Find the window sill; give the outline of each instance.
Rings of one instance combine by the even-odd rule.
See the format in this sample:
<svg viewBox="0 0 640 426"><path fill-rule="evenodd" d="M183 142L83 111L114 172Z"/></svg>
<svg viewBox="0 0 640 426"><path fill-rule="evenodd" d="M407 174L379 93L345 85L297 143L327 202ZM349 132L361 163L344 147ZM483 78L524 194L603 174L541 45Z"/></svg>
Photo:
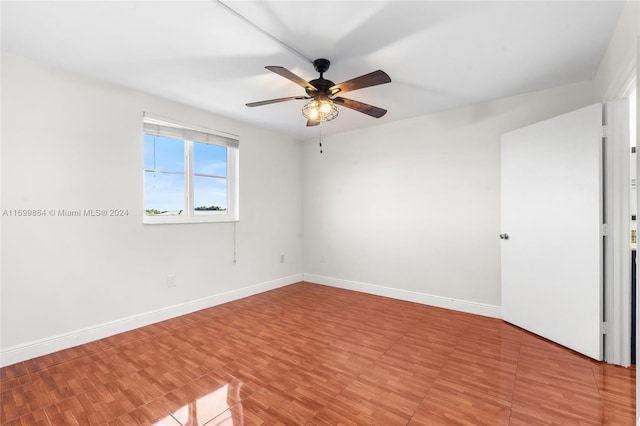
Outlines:
<svg viewBox="0 0 640 426"><path fill-rule="evenodd" d="M179 224L204 223L236 222L240 220L236 217L225 214L226 215L188 216L143 216L143 224L146 225Z"/></svg>

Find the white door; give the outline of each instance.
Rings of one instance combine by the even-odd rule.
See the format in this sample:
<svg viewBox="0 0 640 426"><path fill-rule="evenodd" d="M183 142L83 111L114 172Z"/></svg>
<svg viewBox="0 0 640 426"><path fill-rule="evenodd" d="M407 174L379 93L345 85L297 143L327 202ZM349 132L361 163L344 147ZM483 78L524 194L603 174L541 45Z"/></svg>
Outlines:
<svg viewBox="0 0 640 426"><path fill-rule="evenodd" d="M595 104L503 135L501 141L501 204L502 226L502 315L504 320L597 360L602 360L602 338L600 328L602 313L602 144L602 104Z"/></svg>

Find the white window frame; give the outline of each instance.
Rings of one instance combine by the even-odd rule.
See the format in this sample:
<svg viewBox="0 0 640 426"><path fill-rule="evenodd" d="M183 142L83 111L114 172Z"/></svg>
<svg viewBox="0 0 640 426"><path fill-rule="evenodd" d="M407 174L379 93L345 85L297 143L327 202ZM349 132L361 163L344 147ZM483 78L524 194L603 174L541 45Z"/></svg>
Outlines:
<svg viewBox="0 0 640 426"><path fill-rule="evenodd" d="M185 205L185 212L181 215L146 215L144 201L144 178L146 170L143 166L143 189L142 212L144 224L169 224L230 222L239 220L239 137L235 135L163 118L145 113L143 120L143 140L145 134L170 137L184 141L184 152L185 158L184 177L185 185L184 189ZM194 142L206 143L226 147L227 151L227 211L218 213L194 215L194 188L193 183L195 174L193 167L193 146Z"/></svg>

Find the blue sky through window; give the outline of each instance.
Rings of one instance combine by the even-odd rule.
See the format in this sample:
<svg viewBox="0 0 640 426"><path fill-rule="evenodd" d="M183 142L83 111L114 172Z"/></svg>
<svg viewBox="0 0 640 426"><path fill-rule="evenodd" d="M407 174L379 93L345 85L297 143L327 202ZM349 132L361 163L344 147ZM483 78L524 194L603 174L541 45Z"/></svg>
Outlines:
<svg viewBox="0 0 640 426"><path fill-rule="evenodd" d="M169 171L184 171L184 141L177 139L156 136L144 134L144 168L149 169Z"/></svg>
<svg viewBox="0 0 640 426"><path fill-rule="evenodd" d="M145 200L145 210L153 210L177 214L181 211L185 215L185 186L184 141L177 139L144 134ZM226 212L227 206L227 147L195 142L193 146L193 190L194 208L203 207L211 208L214 206ZM210 214L220 210L195 211L195 214Z"/></svg>
<svg viewBox="0 0 640 426"><path fill-rule="evenodd" d="M182 210L184 215L185 206L184 205L184 174L172 174L157 172L145 172L145 210L153 209L162 212L173 212L177 214Z"/></svg>
<svg viewBox="0 0 640 426"><path fill-rule="evenodd" d="M193 148L193 159L194 174L202 174L226 177L227 175L227 151L226 147L203 143L195 142Z"/></svg>

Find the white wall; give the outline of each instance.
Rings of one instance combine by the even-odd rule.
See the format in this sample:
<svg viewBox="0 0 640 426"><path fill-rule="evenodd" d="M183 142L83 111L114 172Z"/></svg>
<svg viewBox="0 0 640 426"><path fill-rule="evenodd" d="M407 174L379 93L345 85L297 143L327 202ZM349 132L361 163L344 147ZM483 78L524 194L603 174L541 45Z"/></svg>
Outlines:
<svg viewBox="0 0 640 426"><path fill-rule="evenodd" d="M2 57L2 209L128 209L130 216L107 218L74 217L2 218L1 348L3 365L206 306L301 280L302 276L301 241L301 143L290 138L256 128L175 103L56 70L4 53ZM237 225L237 264L233 265L233 224L142 225L142 111L240 135L240 221ZM168 273L177 275L177 287L168 288L166 283ZM280 263L280 254L286 255L286 263Z"/></svg>
<svg viewBox="0 0 640 426"><path fill-rule="evenodd" d="M304 149L304 279L499 317L500 286L500 134L593 103L593 87L591 83L581 83L481 104L324 138L324 154L319 154L317 141L306 141Z"/></svg>

